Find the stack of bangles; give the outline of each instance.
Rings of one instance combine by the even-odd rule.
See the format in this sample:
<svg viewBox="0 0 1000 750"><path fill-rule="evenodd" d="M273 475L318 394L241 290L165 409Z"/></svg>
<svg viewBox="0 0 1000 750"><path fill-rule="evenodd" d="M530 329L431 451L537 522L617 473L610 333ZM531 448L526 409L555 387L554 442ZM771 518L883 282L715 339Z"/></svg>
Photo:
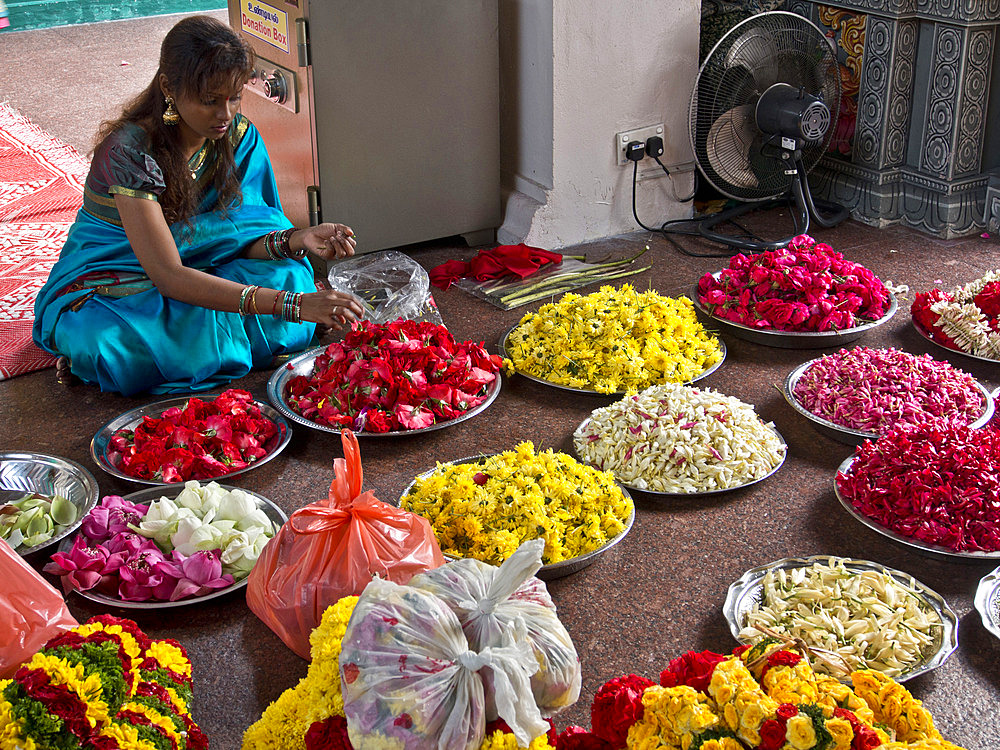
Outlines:
<svg viewBox="0 0 1000 750"><path fill-rule="evenodd" d="M268 257L270 260L293 259L300 259L306 256L305 248L298 252L293 252L290 245L290 238L296 229L293 227L288 229L271 232L264 236L264 247Z"/></svg>
<svg viewBox="0 0 1000 750"><path fill-rule="evenodd" d="M301 308L303 293L279 290L275 296L270 313L273 317L277 317L286 322L301 323ZM256 285L250 285L243 288L239 301L238 310L241 317L261 314L256 304L255 296L260 287Z"/></svg>

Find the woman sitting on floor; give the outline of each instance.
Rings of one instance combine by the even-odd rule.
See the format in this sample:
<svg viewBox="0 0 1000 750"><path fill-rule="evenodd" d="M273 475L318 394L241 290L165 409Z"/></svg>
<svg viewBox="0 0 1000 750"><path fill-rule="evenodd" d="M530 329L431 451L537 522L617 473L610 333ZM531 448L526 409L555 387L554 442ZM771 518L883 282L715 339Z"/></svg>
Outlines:
<svg viewBox="0 0 1000 750"><path fill-rule="evenodd" d="M307 252L329 259L354 255L353 232L346 225L327 223L295 230L281 211L274 175L260 133L238 110L243 88L254 67L254 52L230 27L210 17L194 16L178 21L162 42L159 69L150 86L126 107L120 118L101 126L83 202L58 261L36 299L33 338L40 347L68 361L72 374L105 390L131 394L147 391L157 393L209 389L247 374L255 366L269 366L275 355L301 350L310 343L317 323L339 329L362 314L362 308L352 296L332 291L317 291Z"/></svg>

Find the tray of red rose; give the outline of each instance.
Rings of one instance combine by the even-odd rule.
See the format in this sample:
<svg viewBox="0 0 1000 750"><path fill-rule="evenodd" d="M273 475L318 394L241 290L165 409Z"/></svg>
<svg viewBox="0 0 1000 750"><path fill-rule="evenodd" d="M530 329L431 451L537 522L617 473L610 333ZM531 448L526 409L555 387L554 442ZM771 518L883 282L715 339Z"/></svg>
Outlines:
<svg viewBox="0 0 1000 750"><path fill-rule="evenodd" d="M268 462L284 450L291 438L291 427L283 416L267 403L255 401L249 392L230 388L218 394L203 394L166 399L131 410L113 419L98 430L90 444L91 457L102 470L120 479L149 485L169 485L191 480L223 480L251 470Z"/></svg>
<svg viewBox="0 0 1000 750"><path fill-rule="evenodd" d="M347 427L359 437L398 437L424 433L457 425L483 412L495 401L501 390L501 357L487 353L482 343L456 341L443 325L405 320L382 324L362 321L339 341L305 352L277 369L266 384L269 401L290 420L318 431L338 434Z"/></svg>
<svg viewBox="0 0 1000 750"><path fill-rule="evenodd" d="M125 609L163 609L199 604L243 589L259 554L288 517L284 512L267 498L254 492L217 483L189 481L182 485L150 487L125 496L105 496L84 518L77 536L64 538L44 571L60 577L64 588L98 604Z"/></svg>

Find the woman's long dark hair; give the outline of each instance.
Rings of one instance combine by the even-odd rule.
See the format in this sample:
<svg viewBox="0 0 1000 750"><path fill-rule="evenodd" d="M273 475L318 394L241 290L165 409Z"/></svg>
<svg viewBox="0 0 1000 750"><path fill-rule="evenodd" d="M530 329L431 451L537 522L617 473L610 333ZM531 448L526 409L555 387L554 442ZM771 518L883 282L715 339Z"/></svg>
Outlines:
<svg viewBox="0 0 1000 750"><path fill-rule="evenodd" d="M149 86L125 106L120 117L102 124L96 137L97 146L125 123L136 123L149 134L153 156L163 172L166 188L158 200L168 224L187 221L195 213L197 202L196 183L190 179L187 161L181 151L178 127L166 125L162 118L166 105L159 81L161 73L166 76L169 89L177 96L202 96L214 88L227 87L237 90L248 80L254 66L255 56L251 46L225 24L209 16L191 16L181 20L168 32L162 43L158 70ZM216 210L224 211L225 207L241 199L240 182L235 170L232 144L227 136L215 141L216 163L213 180L220 199Z"/></svg>

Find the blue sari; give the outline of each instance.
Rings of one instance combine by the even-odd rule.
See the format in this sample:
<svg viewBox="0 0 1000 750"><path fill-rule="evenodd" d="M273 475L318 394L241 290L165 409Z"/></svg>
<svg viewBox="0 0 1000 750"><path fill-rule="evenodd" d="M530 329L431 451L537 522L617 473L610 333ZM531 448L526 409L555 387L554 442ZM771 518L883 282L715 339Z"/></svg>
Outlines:
<svg viewBox="0 0 1000 750"><path fill-rule="evenodd" d="M162 296L146 277L121 226L111 197L88 191L59 258L36 299L33 339L41 349L70 358L72 374L105 390L129 395L142 392L167 393L211 389L247 374L254 367L270 365L275 355L302 350L310 343L316 325L286 323L267 314L247 316L198 307ZM199 208L188 226L170 226L184 265L243 284L303 292L316 291L311 266L305 260L258 260L241 257L247 247L266 233L291 226L281 209L273 173L262 138L245 117L235 118L228 136L233 143L236 167L241 178L242 202L223 215L213 211L218 195L211 183L213 164L201 164L194 176L204 188ZM134 194L125 188L114 192Z"/></svg>

